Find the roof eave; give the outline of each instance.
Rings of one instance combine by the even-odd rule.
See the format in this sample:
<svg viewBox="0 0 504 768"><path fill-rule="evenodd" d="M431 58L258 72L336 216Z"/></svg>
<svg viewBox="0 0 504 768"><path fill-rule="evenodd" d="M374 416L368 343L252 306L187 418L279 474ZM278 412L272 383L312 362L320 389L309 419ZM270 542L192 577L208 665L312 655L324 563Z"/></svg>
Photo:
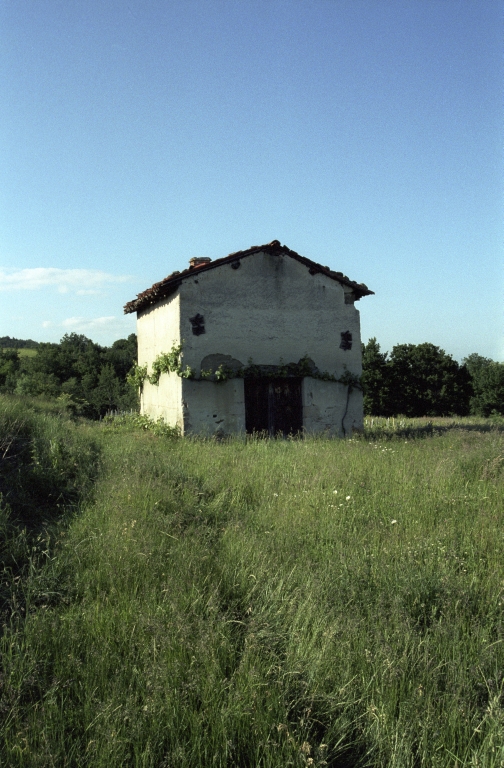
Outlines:
<svg viewBox="0 0 504 768"><path fill-rule="evenodd" d="M312 275L322 274L338 282L343 285L351 288L357 301L364 296L375 294L364 284L358 284L351 280L341 273L334 272L328 268L301 255L276 241L271 243L260 246L253 246L249 249L232 253L227 256L197 267L192 266L181 272L174 273L145 291L137 295L137 298L127 303L124 307L124 314L135 312L153 305L173 294L180 286L185 279L193 277L195 273L199 274L226 264L229 264L257 253L263 252L278 255L288 255L306 266Z"/></svg>

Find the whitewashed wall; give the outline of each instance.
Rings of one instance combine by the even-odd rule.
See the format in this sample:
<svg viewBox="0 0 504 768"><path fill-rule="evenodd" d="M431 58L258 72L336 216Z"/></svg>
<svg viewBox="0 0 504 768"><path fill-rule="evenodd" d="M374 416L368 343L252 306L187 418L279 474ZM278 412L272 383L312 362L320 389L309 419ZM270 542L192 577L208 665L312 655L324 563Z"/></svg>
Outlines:
<svg viewBox="0 0 504 768"><path fill-rule="evenodd" d="M275 256L263 252L241 259L240 268L235 270L229 264L185 278L180 295L180 332L184 342L184 361L199 372L202 359L207 355L218 353L230 355L246 365L250 357L254 363L275 365L297 361L306 354L315 362L319 369L340 376L346 368L357 374L361 374L360 328L359 313L352 304L345 304L343 285L321 274L310 275L307 267L287 255ZM194 337L189 319L197 314L203 315L205 322L205 333ZM351 331L353 339L352 351L344 351L339 348L341 331Z"/></svg>
<svg viewBox="0 0 504 768"><path fill-rule="evenodd" d="M177 293L153 306L139 312L137 318L138 354L138 362L140 366L147 365L150 374L153 361L158 355L169 351L175 345L180 344L180 296ZM171 425L179 427L183 433L184 427L182 393L182 379L174 373L162 375L158 385L153 385L146 381L141 396L141 412L156 420L161 418Z"/></svg>
<svg viewBox="0 0 504 768"><path fill-rule="evenodd" d="M245 432L244 380L239 378L217 383L209 381L199 381L184 379L182 385L182 394L184 409L184 434L236 434Z"/></svg>
<svg viewBox="0 0 504 768"><path fill-rule="evenodd" d="M308 434L325 433L330 436L350 437L354 431L360 431L363 426L363 399L361 390L353 389L349 394L347 386L337 382L325 381L305 376L302 387L303 421L304 430Z"/></svg>
<svg viewBox="0 0 504 768"><path fill-rule="evenodd" d="M148 415L155 420L163 419L169 425L179 427L182 433L184 433L184 414L182 390L183 380L175 373L169 373L167 374L162 374L158 385L153 385L148 382L145 382L141 396L141 413Z"/></svg>
<svg viewBox="0 0 504 768"><path fill-rule="evenodd" d="M180 297L178 292L169 297L162 300L157 304L137 312L138 362L140 366L146 364L150 366L155 358L160 354L169 351L173 345L178 345L181 339L180 318Z"/></svg>
<svg viewBox="0 0 504 768"><path fill-rule="evenodd" d="M139 312L137 327L140 365L151 365L155 357L183 341L184 349L183 364L191 366L199 376L201 368L209 368L208 356L228 356L238 364L278 365L297 362L307 354L321 371L340 376L346 371L361 375L360 325L359 314L354 305L345 303L345 292L351 295L351 290L322 274L310 275L308 268L287 255L276 256L260 252L242 259L237 270L227 264L205 272L195 271L172 296L153 307ZM243 379L232 379L223 383L183 380L174 374L162 374L159 386L145 384L142 399L142 412L178 425L184 433L234 433L246 430ZM306 378L303 383L303 423L307 432L327 432L333 435L351 434L352 430L362 428L362 394L354 389L347 404L347 387L338 383ZM193 335L190 319L198 314L204 317L205 334ZM352 350L340 349L341 332L352 333Z"/></svg>

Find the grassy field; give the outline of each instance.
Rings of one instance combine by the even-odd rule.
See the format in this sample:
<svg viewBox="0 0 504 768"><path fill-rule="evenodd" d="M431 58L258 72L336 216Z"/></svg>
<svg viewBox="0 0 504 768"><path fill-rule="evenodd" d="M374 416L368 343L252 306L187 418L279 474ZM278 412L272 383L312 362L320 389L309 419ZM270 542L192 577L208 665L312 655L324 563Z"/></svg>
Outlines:
<svg viewBox="0 0 504 768"><path fill-rule="evenodd" d="M504 435L501 423L478 420L367 420L365 434L346 441L182 440L137 427L130 418L89 425L3 398L0 409L0 439L7 468L2 470L4 550L2 591L3 621L0 708L0 764L8 766L263 767L305 766L414 768L432 766L504 767L504 569L503 546ZM8 448L5 435L15 433L18 441Z"/></svg>
<svg viewBox="0 0 504 768"><path fill-rule="evenodd" d="M18 348L14 351L17 351L20 358L21 357L33 357L37 355L37 350L34 348ZM4 348L5 350L12 349L7 347L8 348Z"/></svg>

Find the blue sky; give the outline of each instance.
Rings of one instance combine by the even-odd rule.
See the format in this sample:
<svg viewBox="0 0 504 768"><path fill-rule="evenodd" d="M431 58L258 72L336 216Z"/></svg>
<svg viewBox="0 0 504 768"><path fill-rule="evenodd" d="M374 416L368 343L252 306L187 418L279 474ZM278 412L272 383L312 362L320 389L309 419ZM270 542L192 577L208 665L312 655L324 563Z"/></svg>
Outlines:
<svg viewBox="0 0 504 768"><path fill-rule="evenodd" d="M106 345L135 330L135 318L121 314L124 303L195 256L217 257L274 239L369 286L376 294L359 302L363 341L375 335L385 351L400 343L432 342L459 359L473 352L504 361L503 318L503 2L459 0L130 0L2 0L0 7L0 334L55 342L74 330Z"/></svg>

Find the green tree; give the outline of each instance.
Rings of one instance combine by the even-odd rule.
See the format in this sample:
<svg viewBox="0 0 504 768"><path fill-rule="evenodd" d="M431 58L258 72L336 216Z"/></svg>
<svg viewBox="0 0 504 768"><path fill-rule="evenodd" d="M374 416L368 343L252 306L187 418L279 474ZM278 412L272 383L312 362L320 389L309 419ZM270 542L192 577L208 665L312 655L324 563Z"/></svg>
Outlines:
<svg viewBox="0 0 504 768"><path fill-rule="evenodd" d="M363 370L361 379L364 395L364 413L371 415L385 415L388 409L389 391L387 359L388 353L386 352L382 353L375 337L369 339L367 344L362 346L362 362Z"/></svg>
<svg viewBox="0 0 504 768"><path fill-rule="evenodd" d="M60 352L58 344L50 343L41 343L37 351L37 354L32 357L23 357L21 360L20 373L28 377L36 373L51 374L59 381L64 377L64 373L61 369Z"/></svg>
<svg viewBox="0 0 504 768"><path fill-rule="evenodd" d="M83 335L73 333L67 334L61 339L60 348L60 354L61 364L64 371L64 381L74 375L76 375L78 379L82 379L86 376L91 377L94 384L96 386L101 365L101 356L104 349Z"/></svg>
<svg viewBox="0 0 504 768"><path fill-rule="evenodd" d="M20 359L16 349L0 349L0 392L13 392L15 388L17 375L20 367Z"/></svg>
<svg viewBox="0 0 504 768"><path fill-rule="evenodd" d="M476 378L480 370L484 367L490 365L493 361L489 358L484 357L476 353L471 353L468 357L464 358L463 362L466 367L467 368L472 379Z"/></svg>
<svg viewBox="0 0 504 768"><path fill-rule="evenodd" d="M0 348L6 348L15 349L27 348L36 349L39 345L39 343L30 339L19 339L12 337L4 336L0 338Z"/></svg>
<svg viewBox="0 0 504 768"><path fill-rule="evenodd" d="M21 372L16 381L15 394L50 398L57 397L61 391L61 387L59 381L53 373L48 373L44 371L34 371L30 374Z"/></svg>
<svg viewBox="0 0 504 768"><path fill-rule="evenodd" d="M0 391L39 396L51 398L62 396L76 412L91 418L97 418L110 410L129 410L138 408L138 392L125 380L137 358L137 339L134 333L127 338L115 341L111 347L102 347L82 334L71 333L64 336L59 344L43 343L37 345L37 354L32 357L20 357L14 349L0 349Z"/></svg>
<svg viewBox="0 0 504 768"><path fill-rule="evenodd" d="M99 374L97 385L90 394L90 403L94 408L96 416L102 416L111 411L120 409L120 405L122 392L121 383L116 375L112 365L109 363L103 366Z"/></svg>
<svg viewBox="0 0 504 768"><path fill-rule="evenodd" d="M473 353L463 360L471 377L473 394L470 400L470 409L473 414L486 417L494 413L504 414L504 363L500 363Z"/></svg>
<svg viewBox="0 0 504 768"><path fill-rule="evenodd" d="M396 345L393 349L388 361L390 389L390 395L388 403L388 413L383 415L402 414L410 417L427 416L466 415L469 411L469 401L471 393L470 377L466 366L461 366L445 351L429 342L417 345L409 344Z"/></svg>
<svg viewBox="0 0 504 768"><path fill-rule="evenodd" d="M138 353L137 346L137 338L136 334L130 334L127 339L120 339L114 342L111 347L105 348L102 353L102 359L103 363L108 363L113 366L116 376L121 380L126 380L126 377L137 360Z"/></svg>

